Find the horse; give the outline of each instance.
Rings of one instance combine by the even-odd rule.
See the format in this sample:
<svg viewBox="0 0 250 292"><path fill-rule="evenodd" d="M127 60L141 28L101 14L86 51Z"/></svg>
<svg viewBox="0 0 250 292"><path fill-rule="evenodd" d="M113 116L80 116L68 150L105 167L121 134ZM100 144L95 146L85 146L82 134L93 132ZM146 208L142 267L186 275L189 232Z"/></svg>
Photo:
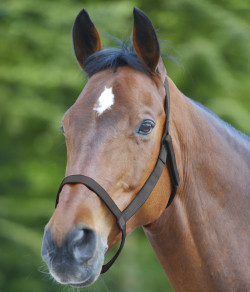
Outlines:
<svg viewBox="0 0 250 292"><path fill-rule="evenodd" d="M201 105L182 94L167 74L160 52L159 42L154 28L149 18L140 10L135 7L132 41L133 49L124 46L120 49L103 49L98 31L89 16L86 10L82 10L76 18L73 28L73 42L76 58L80 66L88 75L88 82L74 104L68 109L63 118L62 125L67 147L67 157L66 176L86 176L102 189L119 210L126 210L127 206L134 200L154 169L161 147L161 140L164 132L166 119L169 119L169 132L171 136L179 177L179 183L176 194L170 206L166 208L174 186L169 164L165 164L157 182L147 199L126 223L126 235L141 225L175 291L250 291L250 254L249 199L250 179L250 139L238 131ZM121 240L121 231L111 208L98 194L94 187L75 181L62 184L54 213L45 228L42 246L42 256L55 280L62 284L77 287L87 286L95 282L102 271L105 253ZM167 111L165 107L166 91L165 80L168 85L171 110Z"/></svg>

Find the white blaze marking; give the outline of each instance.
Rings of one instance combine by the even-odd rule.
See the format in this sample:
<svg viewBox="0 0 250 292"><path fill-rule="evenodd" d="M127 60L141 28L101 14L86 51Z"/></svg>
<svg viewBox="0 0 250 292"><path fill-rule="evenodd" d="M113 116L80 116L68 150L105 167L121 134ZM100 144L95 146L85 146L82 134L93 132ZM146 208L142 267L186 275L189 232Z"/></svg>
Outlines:
<svg viewBox="0 0 250 292"><path fill-rule="evenodd" d="M105 110L109 110L114 103L114 95L112 91L112 87L110 88L108 88L105 86L104 90L98 99L97 103L94 107L94 110L97 111L98 115L101 115Z"/></svg>

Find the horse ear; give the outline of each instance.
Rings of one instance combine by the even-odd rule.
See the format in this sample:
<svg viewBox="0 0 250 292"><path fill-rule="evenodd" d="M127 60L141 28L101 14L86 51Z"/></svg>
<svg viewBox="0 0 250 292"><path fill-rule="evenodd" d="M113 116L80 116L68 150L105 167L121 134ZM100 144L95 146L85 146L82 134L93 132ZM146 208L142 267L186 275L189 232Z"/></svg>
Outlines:
<svg viewBox="0 0 250 292"><path fill-rule="evenodd" d="M86 10L84 8L78 15L75 20L72 33L73 37L73 42L75 55L80 66L84 69L84 63L88 57L89 56L94 53L100 51L102 48L100 37L100 36L96 28L90 18Z"/></svg>
<svg viewBox="0 0 250 292"><path fill-rule="evenodd" d="M138 56L143 63L150 72L156 73L156 68L159 62L160 58L160 49L159 44L155 30L149 18L138 8L134 8L134 17L133 40L133 45L136 52Z"/></svg>

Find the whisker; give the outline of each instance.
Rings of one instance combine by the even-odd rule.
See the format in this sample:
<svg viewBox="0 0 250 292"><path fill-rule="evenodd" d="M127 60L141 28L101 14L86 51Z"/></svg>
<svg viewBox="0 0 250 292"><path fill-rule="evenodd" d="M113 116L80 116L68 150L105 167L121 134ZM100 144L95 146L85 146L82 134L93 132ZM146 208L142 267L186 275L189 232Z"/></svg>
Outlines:
<svg viewBox="0 0 250 292"><path fill-rule="evenodd" d="M110 289L108 287L104 277L102 276L99 277L100 281L100 282L104 288L106 292L110 292Z"/></svg>
<svg viewBox="0 0 250 292"><path fill-rule="evenodd" d="M43 265L39 267L38 266L38 271L41 273L48 275L50 275L47 265L45 265L47 264Z"/></svg>
<svg viewBox="0 0 250 292"><path fill-rule="evenodd" d="M57 146L53 149L55 150L59 149L62 145L66 144L64 140L63 142L62 142Z"/></svg>

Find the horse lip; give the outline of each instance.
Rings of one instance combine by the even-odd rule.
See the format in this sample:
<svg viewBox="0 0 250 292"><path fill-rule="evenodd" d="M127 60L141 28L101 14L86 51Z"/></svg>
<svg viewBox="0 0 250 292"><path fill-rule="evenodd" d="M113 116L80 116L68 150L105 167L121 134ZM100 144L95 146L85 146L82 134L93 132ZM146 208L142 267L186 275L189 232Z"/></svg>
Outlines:
<svg viewBox="0 0 250 292"><path fill-rule="evenodd" d="M99 276L101 272L101 268L99 271L93 279L94 280L89 281L91 278L91 274L84 282L78 283L68 283L66 284L75 288L83 288L89 286L96 281L96 280Z"/></svg>
<svg viewBox="0 0 250 292"><path fill-rule="evenodd" d="M70 286L77 288L81 288L86 287L92 284L98 277L101 271L101 268L98 273L93 277L93 276L91 273L84 281L80 282L73 282L62 280L56 275L52 272L54 271L50 271L51 276L59 283L63 285Z"/></svg>
<svg viewBox="0 0 250 292"><path fill-rule="evenodd" d="M95 280L95 278L93 281L89 281L89 277L87 280L81 283L74 284L72 283L68 283L65 285L71 286L75 288L83 288L91 285Z"/></svg>
<svg viewBox="0 0 250 292"><path fill-rule="evenodd" d="M74 283L76 284L72 283L68 283L65 285L73 286L71 287L78 288L82 288L90 285L95 281L89 281L90 277L85 281L80 283Z"/></svg>

